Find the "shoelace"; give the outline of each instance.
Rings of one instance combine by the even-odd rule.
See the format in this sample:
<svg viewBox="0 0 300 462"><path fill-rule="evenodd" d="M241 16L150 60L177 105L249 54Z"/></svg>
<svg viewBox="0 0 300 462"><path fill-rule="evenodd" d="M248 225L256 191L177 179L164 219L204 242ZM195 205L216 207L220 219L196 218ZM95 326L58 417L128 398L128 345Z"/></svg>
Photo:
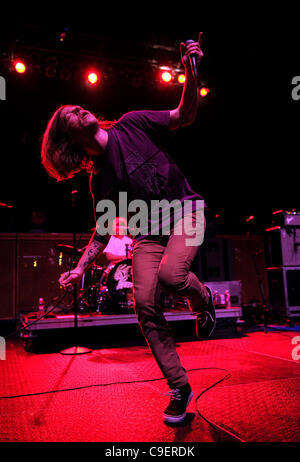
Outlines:
<svg viewBox="0 0 300 462"><path fill-rule="evenodd" d="M165 393L165 396L172 396L170 397L174 400L178 400L180 401L182 399L181 394L179 389L172 389L167 393Z"/></svg>

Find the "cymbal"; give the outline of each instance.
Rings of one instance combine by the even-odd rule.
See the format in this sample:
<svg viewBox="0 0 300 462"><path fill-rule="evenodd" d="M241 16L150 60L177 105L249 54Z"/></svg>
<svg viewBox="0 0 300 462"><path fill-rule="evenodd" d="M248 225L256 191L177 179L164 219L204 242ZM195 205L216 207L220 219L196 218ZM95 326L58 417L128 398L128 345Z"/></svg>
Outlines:
<svg viewBox="0 0 300 462"><path fill-rule="evenodd" d="M59 244L54 247L59 251L62 252L68 255L73 255L75 250L73 246L69 245L61 244ZM81 249L76 249L75 253L78 255L81 255L83 252L83 250Z"/></svg>

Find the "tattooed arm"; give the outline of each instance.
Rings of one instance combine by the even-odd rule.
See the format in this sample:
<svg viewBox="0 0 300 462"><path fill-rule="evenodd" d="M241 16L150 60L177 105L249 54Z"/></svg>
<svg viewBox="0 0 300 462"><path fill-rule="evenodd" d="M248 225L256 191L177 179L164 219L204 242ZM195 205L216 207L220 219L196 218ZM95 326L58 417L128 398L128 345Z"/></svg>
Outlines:
<svg viewBox="0 0 300 462"><path fill-rule="evenodd" d="M88 245L77 266L72 271L64 273L59 280L60 285L66 288L70 287L74 284L78 283L81 279L83 275L92 264L95 260L98 255L104 250L107 244L101 242L95 238L96 233L94 233Z"/></svg>
<svg viewBox="0 0 300 462"><path fill-rule="evenodd" d="M82 274L86 272L87 270L95 260L99 254L100 253L104 250L107 245L107 242L106 244L95 239L95 233L94 233L87 247L78 264L76 269L78 269Z"/></svg>

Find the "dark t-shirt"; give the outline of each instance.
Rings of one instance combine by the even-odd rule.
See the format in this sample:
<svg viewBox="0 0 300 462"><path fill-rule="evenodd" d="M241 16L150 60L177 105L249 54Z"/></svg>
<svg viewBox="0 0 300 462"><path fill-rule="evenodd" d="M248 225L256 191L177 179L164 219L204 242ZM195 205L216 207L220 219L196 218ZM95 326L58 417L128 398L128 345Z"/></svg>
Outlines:
<svg viewBox="0 0 300 462"><path fill-rule="evenodd" d="M137 111L126 114L108 130L108 142L105 151L94 162L95 170L92 174L90 184L95 208L100 200L107 199L113 201L117 207L116 216L118 216L119 192L127 192L128 201L141 200L148 205L148 228L144 227L136 238L153 234L160 235L164 227L164 216L162 212L157 220L158 215L153 215L153 201L167 200L169 203L175 200L179 204L190 199L194 210L203 198L192 190L187 180L173 160L159 145L159 136L168 130L170 122L170 111ZM174 217L172 213L166 215L171 217L171 229L174 223ZM133 213L129 214L127 218L139 212L139 208ZM96 238L103 241L102 237L96 234ZM96 220L101 216L96 212Z"/></svg>

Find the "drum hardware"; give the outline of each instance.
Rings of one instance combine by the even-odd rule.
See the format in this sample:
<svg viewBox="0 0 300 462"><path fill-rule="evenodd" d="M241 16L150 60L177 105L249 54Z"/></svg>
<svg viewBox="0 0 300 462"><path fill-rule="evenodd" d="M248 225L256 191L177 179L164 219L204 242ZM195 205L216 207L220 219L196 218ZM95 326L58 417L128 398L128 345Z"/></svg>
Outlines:
<svg viewBox="0 0 300 462"><path fill-rule="evenodd" d="M133 252L133 246L130 244L125 244L126 250L126 259L132 258Z"/></svg>
<svg viewBox="0 0 300 462"><path fill-rule="evenodd" d="M78 299L78 311L82 314L87 313L110 314L120 314L133 311L134 307L133 285L132 272L132 257L133 249L132 245L126 244L126 259L122 260L117 263L112 263L107 266L100 266L94 263L84 275L82 279L82 286L79 292ZM164 311L180 311L189 309L187 300L183 297L178 296L162 291L160 301L161 306ZM58 245L56 249L71 256L74 247L66 245ZM82 254L86 248L77 250L78 254Z"/></svg>
<svg viewBox="0 0 300 462"><path fill-rule="evenodd" d="M61 244L57 244L55 247L58 251L63 253L69 256L71 256L73 257L75 252L76 257L77 256L82 255L84 251L84 249L74 249L74 247L70 245Z"/></svg>
<svg viewBox="0 0 300 462"><path fill-rule="evenodd" d="M79 304L81 313L92 312L107 314L123 313L134 308L132 272L132 259L126 259L115 264L111 264L105 268L94 265L87 271L83 278L82 287L79 296Z"/></svg>
<svg viewBox="0 0 300 462"><path fill-rule="evenodd" d="M171 293L164 291L161 292L160 300L161 306L164 311L182 311L189 310L189 307L188 302L186 298L181 296L171 294Z"/></svg>

